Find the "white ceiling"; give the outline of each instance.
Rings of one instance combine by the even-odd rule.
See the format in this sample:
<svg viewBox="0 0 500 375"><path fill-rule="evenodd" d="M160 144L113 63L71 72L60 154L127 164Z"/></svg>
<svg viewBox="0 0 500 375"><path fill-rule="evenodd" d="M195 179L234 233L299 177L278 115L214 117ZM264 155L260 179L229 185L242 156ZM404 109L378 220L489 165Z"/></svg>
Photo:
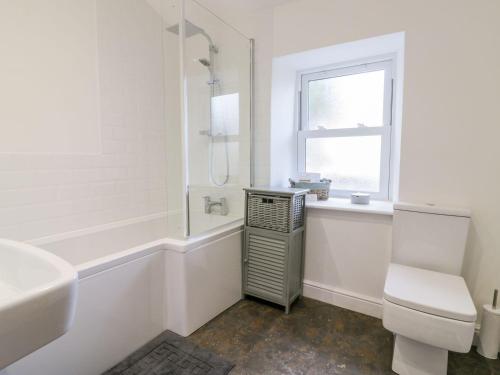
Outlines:
<svg viewBox="0 0 500 375"><path fill-rule="evenodd" d="M269 8L292 1L294 0L199 0L199 2L212 9L220 9L224 8L229 11L254 12L265 8Z"/></svg>

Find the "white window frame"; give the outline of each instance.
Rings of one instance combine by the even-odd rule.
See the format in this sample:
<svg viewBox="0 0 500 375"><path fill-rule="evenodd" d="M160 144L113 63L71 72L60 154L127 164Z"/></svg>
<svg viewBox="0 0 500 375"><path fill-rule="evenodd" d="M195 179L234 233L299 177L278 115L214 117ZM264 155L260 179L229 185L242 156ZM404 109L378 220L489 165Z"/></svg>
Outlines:
<svg viewBox="0 0 500 375"><path fill-rule="evenodd" d="M365 136L380 135L381 139L380 183L379 192L369 192L373 199L382 200L390 200L392 196L390 179L391 163L392 126L394 109L393 102L394 78L394 61L391 57L381 60L367 60L337 67L309 72L303 72L299 74L299 125L297 135L298 144L297 155L298 172L303 174L306 170L306 143L308 138L319 138ZM385 70L384 99L383 126L377 127L368 127L333 129L308 130L308 94L309 82L319 80L354 74L364 73L377 70ZM357 191L335 189L333 183L329 196L338 197L349 197L352 193ZM322 171L309 171L313 173Z"/></svg>

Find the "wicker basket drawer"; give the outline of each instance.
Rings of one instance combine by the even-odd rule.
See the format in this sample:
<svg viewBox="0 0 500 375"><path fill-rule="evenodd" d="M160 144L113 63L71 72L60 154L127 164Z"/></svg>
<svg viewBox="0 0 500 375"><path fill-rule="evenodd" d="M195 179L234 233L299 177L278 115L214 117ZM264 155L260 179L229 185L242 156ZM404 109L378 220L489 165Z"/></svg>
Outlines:
<svg viewBox="0 0 500 375"><path fill-rule="evenodd" d="M249 194L247 203L248 205L247 211L248 209L247 225L253 227L261 228L288 233L290 225L290 209L291 199L286 197L287 198L273 196L269 196L257 194Z"/></svg>
<svg viewBox="0 0 500 375"><path fill-rule="evenodd" d="M259 194L249 194L247 201L247 225L253 227L288 233L303 225L304 216L303 214L304 196L287 197L271 196Z"/></svg>

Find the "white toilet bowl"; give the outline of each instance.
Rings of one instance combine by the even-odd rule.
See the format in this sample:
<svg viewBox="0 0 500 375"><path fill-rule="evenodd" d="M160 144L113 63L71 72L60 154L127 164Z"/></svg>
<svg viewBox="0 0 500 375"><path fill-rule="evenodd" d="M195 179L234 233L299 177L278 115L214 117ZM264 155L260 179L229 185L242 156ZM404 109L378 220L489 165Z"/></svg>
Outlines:
<svg viewBox="0 0 500 375"><path fill-rule="evenodd" d="M463 352L468 352L471 346L475 328L476 310L464 281L462 277L398 264L390 263L384 290L383 311L383 323L384 327L395 334L395 341L392 367L393 371L401 375L445 375L447 371L448 351Z"/></svg>

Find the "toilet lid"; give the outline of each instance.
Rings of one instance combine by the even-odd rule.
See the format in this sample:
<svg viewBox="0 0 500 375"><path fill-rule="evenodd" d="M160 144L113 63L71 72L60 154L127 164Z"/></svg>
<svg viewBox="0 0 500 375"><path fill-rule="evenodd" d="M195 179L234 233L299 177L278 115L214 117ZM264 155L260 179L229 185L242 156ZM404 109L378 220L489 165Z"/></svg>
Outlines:
<svg viewBox="0 0 500 375"><path fill-rule="evenodd" d="M391 302L408 308L435 315L447 318L469 322L474 322L476 319L476 310L464 280L462 277L391 263L389 267L384 289L384 298Z"/></svg>

